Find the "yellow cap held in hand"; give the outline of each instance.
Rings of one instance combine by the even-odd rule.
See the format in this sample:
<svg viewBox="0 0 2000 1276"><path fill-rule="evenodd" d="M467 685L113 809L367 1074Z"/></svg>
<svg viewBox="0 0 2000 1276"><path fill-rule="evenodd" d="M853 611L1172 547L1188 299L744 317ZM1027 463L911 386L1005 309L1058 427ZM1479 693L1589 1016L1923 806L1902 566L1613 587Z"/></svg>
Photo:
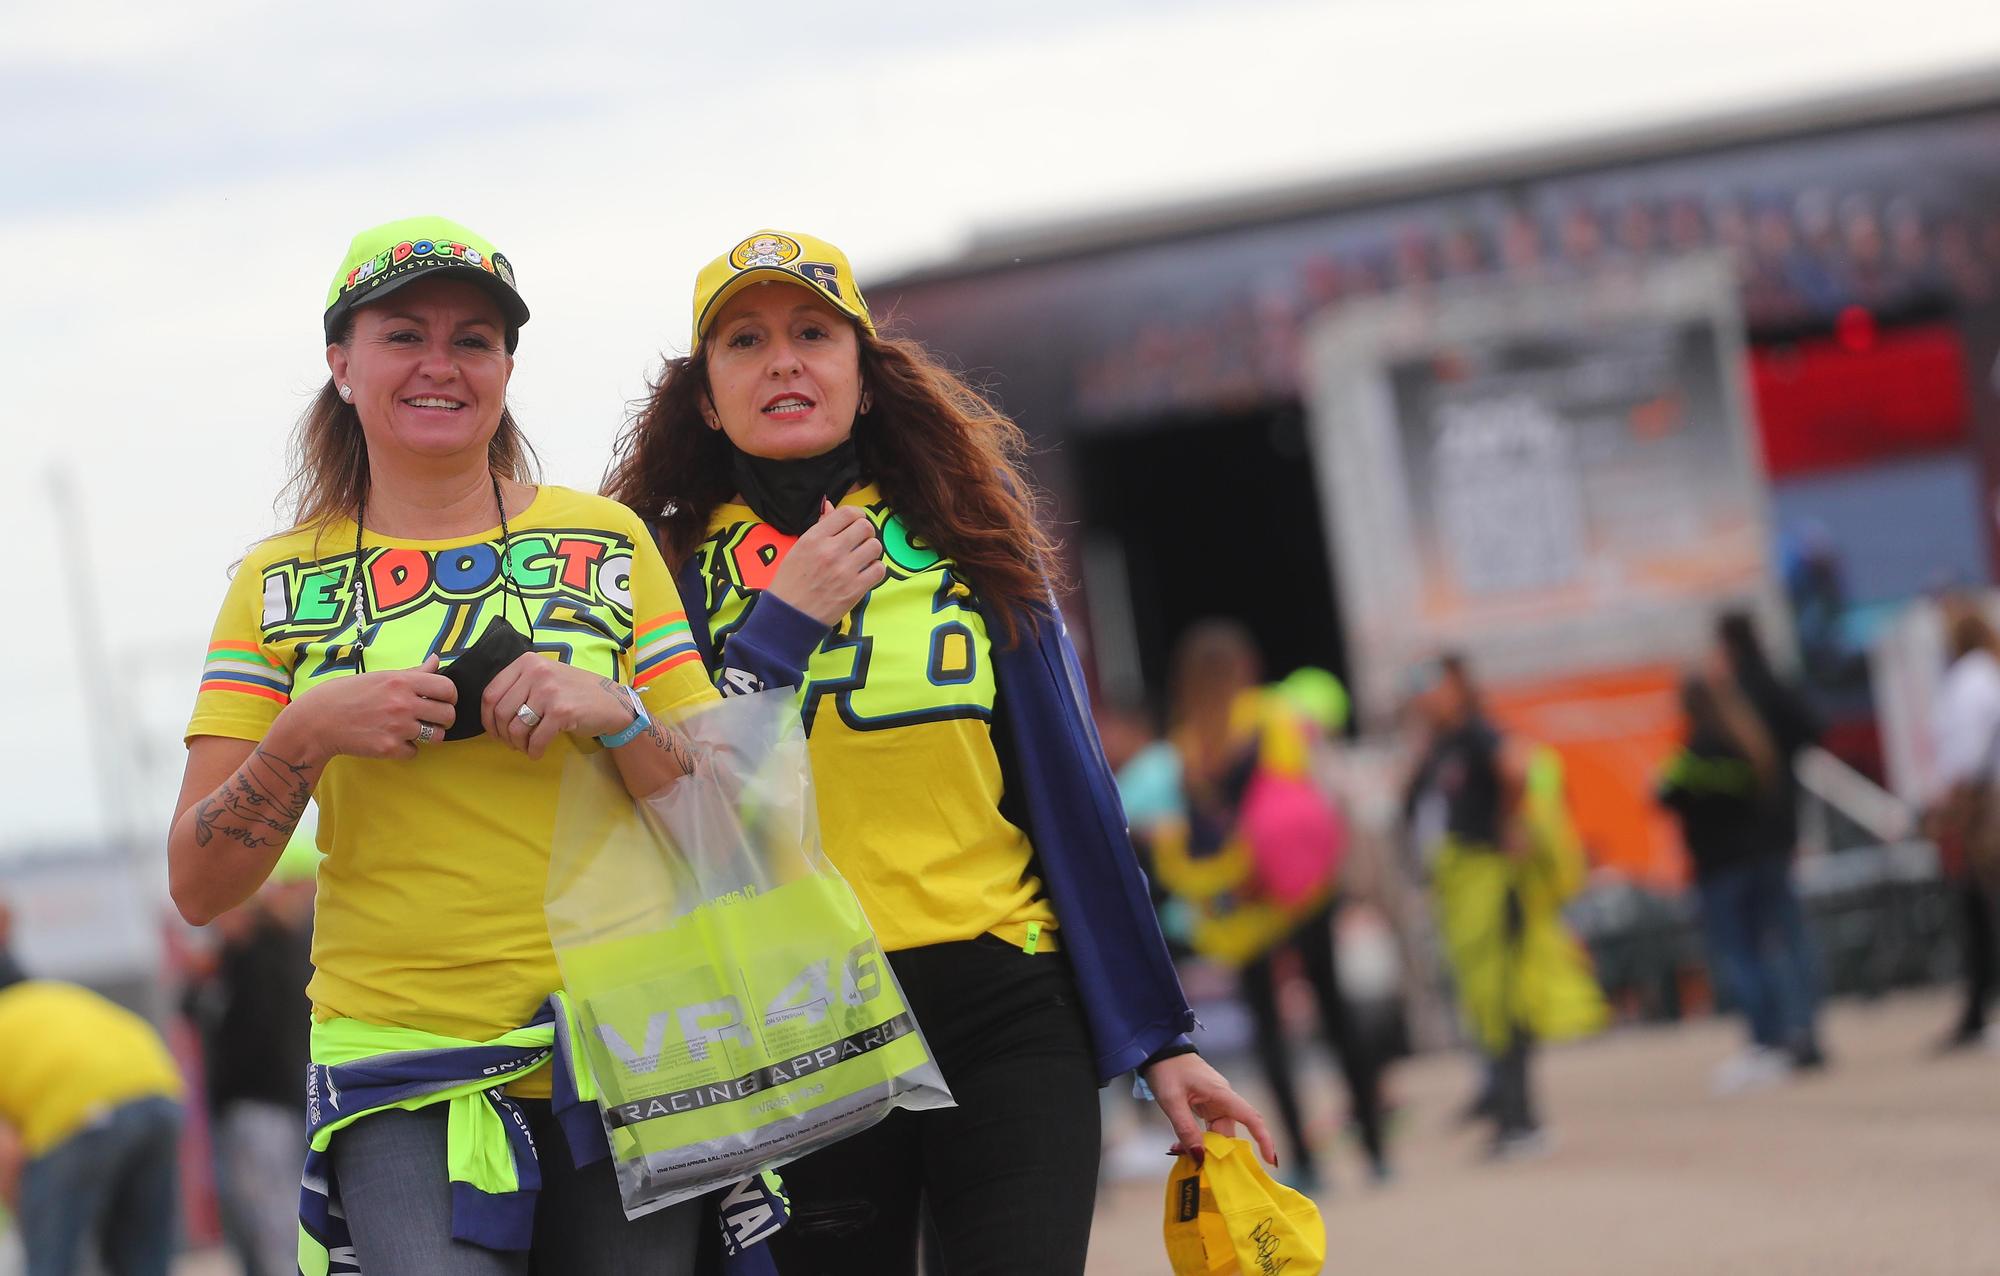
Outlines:
<svg viewBox="0 0 2000 1276"><path fill-rule="evenodd" d="M1169 1175L1165 1205L1164 1236L1171 1271L1177 1276L1311 1276L1322 1271L1326 1255L1325 1226L1313 1200L1270 1179L1249 1141L1205 1133L1201 1165L1185 1154L1177 1160Z"/></svg>

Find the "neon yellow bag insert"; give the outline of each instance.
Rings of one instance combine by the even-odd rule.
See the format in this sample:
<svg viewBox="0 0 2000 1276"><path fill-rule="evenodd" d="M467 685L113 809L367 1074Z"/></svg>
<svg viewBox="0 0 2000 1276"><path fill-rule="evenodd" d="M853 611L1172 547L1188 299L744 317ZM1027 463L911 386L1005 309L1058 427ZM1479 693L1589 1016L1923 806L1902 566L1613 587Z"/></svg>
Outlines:
<svg viewBox="0 0 2000 1276"><path fill-rule="evenodd" d="M809 761L793 695L788 690L729 698L675 724L691 741L699 769L643 803L632 801L607 753L576 754L566 765L546 901L551 936L577 1021L574 1026L610 1141L625 1208L632 1217L731 1184L868 1127L897 1107L948 1107L951 1098L858 902L821 852Z"/></svg>
<svg viewBox="0 0 2000 1276"><path fill-rule="evenodd" d="M1178 1158L1168 1179L1165 1207L1164 1238L1173 1276L1312 1276L1322 1270L1326 1252L1325 1228L1314 1201L1270 1179L1250 1142L1210 1133L1204 1135L1205 1160L1198 1169L1189 1155Z"/></svg>

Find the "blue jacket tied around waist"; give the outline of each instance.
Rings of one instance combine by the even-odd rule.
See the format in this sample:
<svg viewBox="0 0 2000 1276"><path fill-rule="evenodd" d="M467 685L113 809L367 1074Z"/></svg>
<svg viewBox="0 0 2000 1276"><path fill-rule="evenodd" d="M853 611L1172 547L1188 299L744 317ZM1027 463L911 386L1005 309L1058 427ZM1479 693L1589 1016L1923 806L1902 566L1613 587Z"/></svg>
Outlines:
<svg viewBox="0 0 2000 1276"><path fill-rule="evenodd" d="M536 1201L542 1178L539 1155L521 1108L502 1089L511 1080L546 1065L551 1070L551 1108L575 1167L590 1165L611 1155L596 1103L581 1094L577 1078L584 1064L572 1037L573 1017L562 993L547 998L528 1023L489 1042L458 1042L422 1033L338 1021L315 1028L316 1055L322 1032L350 1047L312 1063L305 1100L309 1142L301 1190L299 1265L300 1276L383 1276L372 1268L364 1270L347 1225L329 1142L343 1126L387 1110L450 1103L462 1105L451 1117L452 1227L454 1239L494 1250L526 1251L532 1242ZM787 1221L790 1209L773 1175L748 1178L729 1192L712 1193L703 1204L721 1228L723 1276L776 1276L773 1259L763 1242Z"/></svg>

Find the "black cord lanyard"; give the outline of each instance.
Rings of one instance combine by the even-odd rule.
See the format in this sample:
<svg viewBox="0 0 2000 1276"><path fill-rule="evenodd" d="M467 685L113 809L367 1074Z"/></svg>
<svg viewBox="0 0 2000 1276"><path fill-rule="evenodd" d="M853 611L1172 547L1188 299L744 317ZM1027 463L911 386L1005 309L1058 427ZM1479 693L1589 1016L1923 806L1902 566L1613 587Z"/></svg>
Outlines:
<svg viewBox="0 0 2000 1276"><path fill-rule="evenodd" d="M357 632L355 644L358 673L366 673L365 646L369 624L363 580L363 540L366 497L364 492L356 516L356 533L351 585ZM510 590L521 605L528 628L528 637L532 643L534 632L533 619L524 594L511 575L509 556L511 535L505 512L504 501L497 475L491 475L491 479L502 535L499 552L500 589L502 593L502 612L504 616L506 594Z"/></svg>

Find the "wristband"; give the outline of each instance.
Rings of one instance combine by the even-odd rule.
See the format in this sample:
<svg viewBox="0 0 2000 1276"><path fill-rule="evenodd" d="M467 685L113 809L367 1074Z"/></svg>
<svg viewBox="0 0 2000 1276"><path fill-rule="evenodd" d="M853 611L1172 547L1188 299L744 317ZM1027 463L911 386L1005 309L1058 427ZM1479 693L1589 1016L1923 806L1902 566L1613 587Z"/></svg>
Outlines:
<svg viewBox="0 0 2000 1276"><path fill-rule="evenodd" d="M650 726L651 720L639 695L629 687L617 683L619 692L627 698L635 714L633 722L617 733L597 736L598 743L606 748L617 748L630 742Z"/></svg>
<svg viewBox="0 0 2000 1276"><path fill-rule="evenodd" d="M1199 1048L1190 1042L1178 1041L1169 1043L1146 1058L1135 1071L1142 1073L1146 1069L1167 1059L1189 1054L1199 1054Z"/></svg>

